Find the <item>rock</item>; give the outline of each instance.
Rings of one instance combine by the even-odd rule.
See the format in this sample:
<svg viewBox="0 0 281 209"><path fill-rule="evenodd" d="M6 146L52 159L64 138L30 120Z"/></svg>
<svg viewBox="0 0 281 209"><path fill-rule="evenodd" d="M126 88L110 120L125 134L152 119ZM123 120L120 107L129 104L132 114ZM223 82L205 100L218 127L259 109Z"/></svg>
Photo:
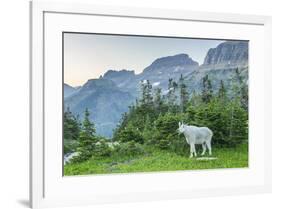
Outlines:
<svg viewBox="0 0 281 209"><path fill-rule="evenodd" d="M219 158L215 157L199 157L197 158L196 159L196 160L201 161L207 161L212 160L216 160Z"/></svg>
<svg viewBox="0 0 281 209"><path fill-rule="evenodd" d="M68 163L69 161L70 163L70 160L74 157L79 155L79 153L77 152L72 152L74 153L65 154L64 157L64 165Z"/></svg>

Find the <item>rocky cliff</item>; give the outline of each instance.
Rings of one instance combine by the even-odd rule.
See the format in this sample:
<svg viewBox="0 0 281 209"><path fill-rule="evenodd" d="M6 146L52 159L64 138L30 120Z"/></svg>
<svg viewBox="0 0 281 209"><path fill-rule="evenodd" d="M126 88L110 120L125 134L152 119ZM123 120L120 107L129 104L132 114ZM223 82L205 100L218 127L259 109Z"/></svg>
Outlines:
<svg viewBox="0 0 281 209"><path fill-rule="evenodd" d="M204 60L204 62L201 68L214 68L219 69L224 68L242 67L248 64L248 42L246 41L227 41L225 42L220 44L215 48L210 48Z"/></svg>

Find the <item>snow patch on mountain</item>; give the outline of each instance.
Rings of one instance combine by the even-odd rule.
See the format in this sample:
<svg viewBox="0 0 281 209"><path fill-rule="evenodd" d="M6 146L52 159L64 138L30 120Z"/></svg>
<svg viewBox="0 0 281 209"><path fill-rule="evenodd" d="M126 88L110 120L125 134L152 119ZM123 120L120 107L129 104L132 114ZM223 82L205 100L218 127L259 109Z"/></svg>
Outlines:
<svg viewBox="0 0 281 209"><path fill-rule="evenodd" d="M154 87L161 85L160 84L160 82L155 82L151 85Z"/></svg>

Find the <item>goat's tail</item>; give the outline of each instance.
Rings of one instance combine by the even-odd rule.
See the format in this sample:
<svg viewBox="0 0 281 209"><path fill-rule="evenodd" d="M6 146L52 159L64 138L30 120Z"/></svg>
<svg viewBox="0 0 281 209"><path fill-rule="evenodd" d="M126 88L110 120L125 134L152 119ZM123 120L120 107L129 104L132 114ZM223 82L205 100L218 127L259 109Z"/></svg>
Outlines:
<svg viewBox="0 0 281 209"><path fill-rule="evenodd" d="M209 129L210 135L210 141L212 141L213 133L213 131Z"/></svg>

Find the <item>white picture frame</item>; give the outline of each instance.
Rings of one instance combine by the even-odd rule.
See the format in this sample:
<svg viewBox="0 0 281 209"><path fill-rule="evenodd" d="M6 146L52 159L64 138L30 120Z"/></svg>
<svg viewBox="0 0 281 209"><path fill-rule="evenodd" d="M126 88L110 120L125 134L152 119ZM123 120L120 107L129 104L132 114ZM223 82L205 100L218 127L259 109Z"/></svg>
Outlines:
<svg viewBox="0 0 281 209"><path fill-rule="evenodd" d="M93 5L41 2L30 2L31 25L30 38L31 68L30 79L31 87L30 94L31 98L30 105L30 200L32 208L40 208L54 206L63 206L106 203L113 202L126 202L184 198L271 192L271 17L263 16L211 13L156 9L146 9L119 7L108 7ZM137 174L107 175L72 177L64 178L60 170L62 162L61 157L62 147L58 140L48 140L59 138L61 118L61 114L56 107L62 105L61 84L61 47L59 37L60 33L67 30L88 32L94 30L106 33L112 33L163 35L171 36L175 35L211 38L240 39L244 38L250 41L250 145L249 156L250 166L246 169L233 169L190 171ZM183 29L184 23L191 26L195 29L188 32ZM165 32L164 26L168 26L174 30ZM112 22L119 23L119 29L113 26ZM211 27L216 29L210 31Z"/></svg>

